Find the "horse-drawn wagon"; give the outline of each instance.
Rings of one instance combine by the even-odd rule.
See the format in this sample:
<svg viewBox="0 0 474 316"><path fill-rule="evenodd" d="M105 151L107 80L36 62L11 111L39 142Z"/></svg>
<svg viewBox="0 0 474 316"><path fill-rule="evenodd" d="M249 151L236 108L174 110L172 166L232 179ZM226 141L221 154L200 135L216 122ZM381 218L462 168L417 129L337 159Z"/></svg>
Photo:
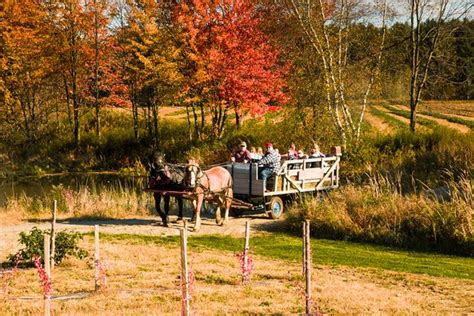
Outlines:
<svg viewBox="0 0 474 316"><path fill-rule="evenodd" d="M234 196L232 206L233 210L249 210L266 212L271 217L275 219L279 218L282 214L285 207L285 203L296 196L306 193L316 193L336 188L339 186L339 166L341 154L340 147L333 147L330 155L326 157L289 160L283 160L279 171L265 183L258 179L258 165L255 163L230 163L224 166L232 174L233 184L233 192Z"/></svg>
<svg viewBox="0 0 474 316"><path fill-rule="evenodd" d="M195 229L199 229L201 204L205 201L217 204L216 220L220 225L227 221L230 206L237 214L245 211L258 212L266 212L270 217L277 219L283 214L285 203L295 197L307 193L314 194L339 187L339 165L341 154L340 147L333 147L331 155L326 157L289 160L283 160L279 169L274 175L265 181L258 178L259 168L257 163L229 163L203 171L199 166L193 164L183 165L175 165L165 163L162 156L155 157L155 167L165 178L169 180L167 184L150 187L145 190L155 194L157 210L165 223L169 207L169 197L174 196L180 199L190 199L194 201L196 220ZM168 205L165 209L165 214L160 209L160 196L166 196ZM225 208L225 219L221 220L220 207ZM182 202L179 210L182 215ZM182 189L175 190L176 185Z"/></svg>

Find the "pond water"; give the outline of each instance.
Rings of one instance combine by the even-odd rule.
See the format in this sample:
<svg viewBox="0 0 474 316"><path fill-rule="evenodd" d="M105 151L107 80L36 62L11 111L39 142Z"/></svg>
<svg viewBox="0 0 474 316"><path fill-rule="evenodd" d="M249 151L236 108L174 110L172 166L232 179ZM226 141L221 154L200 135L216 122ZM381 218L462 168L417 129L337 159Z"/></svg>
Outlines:
<svg viewBox="0 0 474 316"><path fill-rule="evenodd" d="M81 188L87 187L93 193L100 193L103 189L126 190L133 190L140 191L145 188L147 179L146 177L126 176L115 174L81 173L83 174L71 174L36 177L27 177L13 180L0 180L0 206L4 206L8 199L25 195L29 197L42 197L46 196L57 186L61 185L65 188L77 191Z"/></svg>

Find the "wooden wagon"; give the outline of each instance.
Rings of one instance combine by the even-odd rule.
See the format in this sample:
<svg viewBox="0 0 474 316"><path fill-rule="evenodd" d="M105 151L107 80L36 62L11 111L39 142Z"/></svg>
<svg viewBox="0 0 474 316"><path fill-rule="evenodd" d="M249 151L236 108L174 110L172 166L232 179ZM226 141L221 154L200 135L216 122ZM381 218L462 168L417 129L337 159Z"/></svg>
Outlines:
<svg viewBox="0 0 474 316"><path fill-rule="evenodd" d="M267 180L268 183L258 179L258 165L255 163L230 163L224 166L231 174L233 179L234 201L232 205L233 209L248 210L266 212L271 217L275 219L281 216L285 207L285 203L296 196L306 193L316 193L336 188L339 186L339 166L341 154L341 147L333 147L330 156L319 158L312 158L292 160L283 160L280 168L276 175Z"/></svg>

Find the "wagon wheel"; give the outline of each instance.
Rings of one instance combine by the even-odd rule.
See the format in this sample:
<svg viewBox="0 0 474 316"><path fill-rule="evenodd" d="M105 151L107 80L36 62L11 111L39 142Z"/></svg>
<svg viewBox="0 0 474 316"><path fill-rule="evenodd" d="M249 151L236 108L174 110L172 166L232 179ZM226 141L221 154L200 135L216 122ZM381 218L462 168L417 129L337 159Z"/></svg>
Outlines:
<svg viewBox="0 0 474 316"><path fill-rule="evenodd" d="M279 197L275 196L271 198L270 202L267 206L267 210L268 214L272 219L276 219L280 218L283 213L284 209L284 203L282 199Z"/></svg>

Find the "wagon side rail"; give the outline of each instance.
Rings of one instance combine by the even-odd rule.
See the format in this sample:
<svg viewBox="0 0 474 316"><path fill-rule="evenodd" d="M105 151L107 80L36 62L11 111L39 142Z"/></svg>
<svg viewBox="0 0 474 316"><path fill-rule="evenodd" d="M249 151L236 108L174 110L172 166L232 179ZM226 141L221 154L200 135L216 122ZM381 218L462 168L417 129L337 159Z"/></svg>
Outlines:
<svg viewBox="0 0 474 316"><path fill-rule="evenodd" d="M319 191L321 190L337 188L339 185L339 171L340 155L335 155L337 156L291 160L284 161L279 171L276 176L272 191L265 193L265 196L299 193Z"/></svg>

